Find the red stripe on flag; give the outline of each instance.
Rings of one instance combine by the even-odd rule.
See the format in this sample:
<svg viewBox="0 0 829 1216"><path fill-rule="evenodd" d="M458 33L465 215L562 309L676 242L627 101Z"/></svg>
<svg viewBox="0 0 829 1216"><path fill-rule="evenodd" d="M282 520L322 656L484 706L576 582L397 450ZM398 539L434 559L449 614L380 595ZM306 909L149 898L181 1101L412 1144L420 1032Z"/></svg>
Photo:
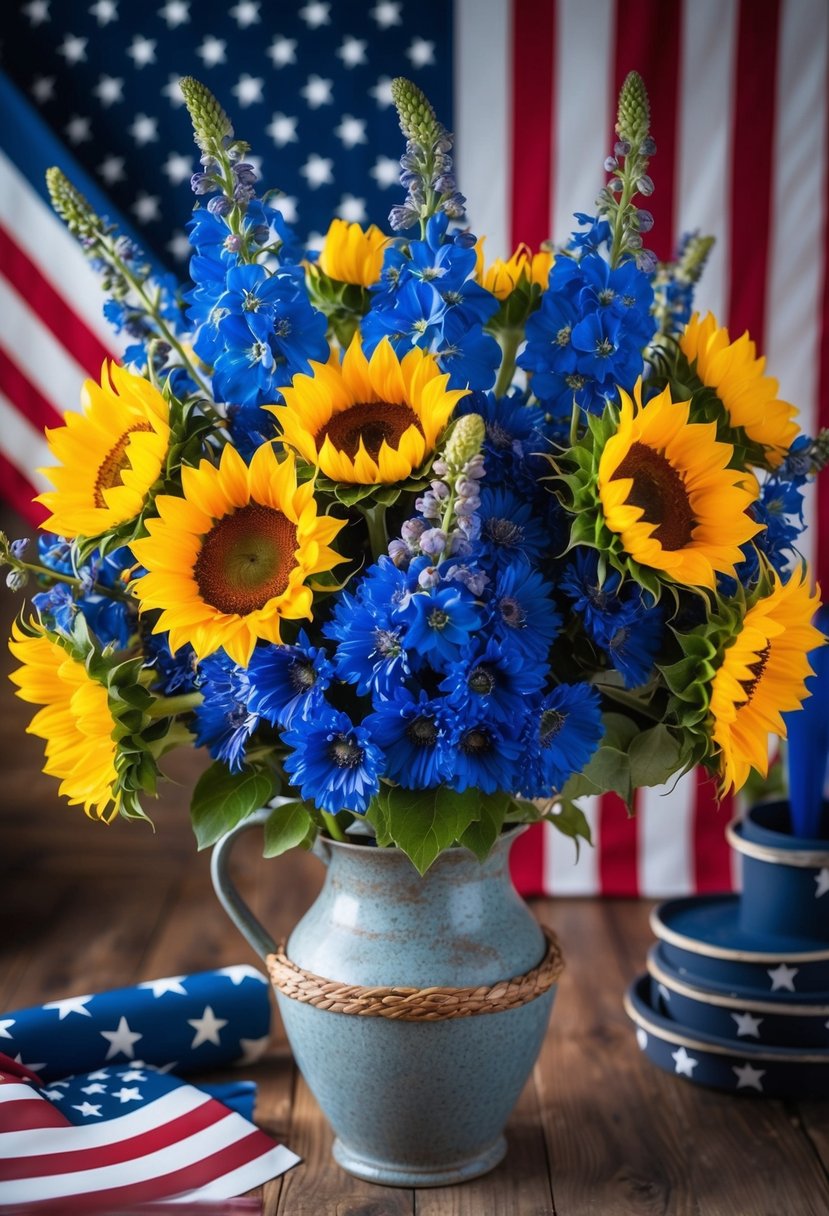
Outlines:
<svg viewBox="0 0 829 1216"><path fill-rule="evenodd" d="M63 419L51 402L47 400L5 349L0 346L0 389L24 417L38 430L60 425Z"/></svg>
<svg viewBox="0 0 829 1216"><path fill-rule="evenodd" d="M675 250L675 170L677 147L678 92L680 69L680 34L682 22L682 3L678 0L617 0L614 72L613 115L612 126L615 126L616 102L622 84L629 71L636 70L642 76L650 99L651 117L651 133L657 145L657 152L650 164L649 172L655 184L654 194L640 203L654 215L654 229L644 243L662 259L669 259ZM613 147L616 138L614 130L608 147Z"/></svg>
<svg viewBox="0 0 829 1216"><path fill-rule="evenodd" d="M34 1131L41 1129L65 1128L71 1125L56 1107L33 1091L31 1099L21 1099L13 1101L4 1101L0 1090L0 1135L5 1132ZM19 1177L19 1173L7 1174L10 1163L0 1158L0 1180L4 1180L8 1177ZM39 1169L35 1169L32 1176L39 1176Z"/></svg>
<svg viewBox="0 0 829 1216"><path fill-rule="evenodd" d="M513 843L510 854L510 869L513 882L520 893L526 898L545 894L544 881L544 868L545 826L542 822L532 825L518 836Z"/></svg>
<svg viewBox="0 0 829 1216"><path fill-rule="evenodd" d="M43 506L33 501L33 497L38 491L18 468L0 450L0 484L3 498L34 527L39 527L49 514Z"/></svg>
<svg viewBox="0 0 829 1216"><path fill-rule="evenodd" d="M737 337L747 330L761 353L765 348L765 314L772 215L773 159L779 18L779 0L741 0L738 19L731 187L731 210L729 228L730 265L729 269L730 295L728 322L732 337Z"/></svg>
<svg viewBox="0 0 829 1216"><path fill-rule="evenodd" d="M725 838L725 828L733 813L733 799L729 794L718 803L715 782L702 768L695 770L696 785L693 829L694 869L694 890L699 893L730 891L733 887L731 868L730 851Z"/></svg>
<svg viewBox="0 0 829 1216"><path fill-rule="evenodd" d="M818 392L816 430L829 427L829 124L827 122L823 188L821 194L823 210L822 246L823 250L823 276L817 374ZM815 547L815 560L817 577L821 587L824 601L829 600L829 470L817 477L816 513L817 543ZM827 80L829 80L829 63L827 63Z"/></svg>
<svg viewBox="0 0 829 1216"><path fill-rule="evenodd" d="M524 241L535 250L550 235L554 128L553 123L555 8L554 0L512 0L512 122L511 235L512 249Z"/></svg>
<svg viewBox="0 0 829 1216"><path fill-rule="evenodd" d="M94 333L49 282L34 263L0 225L0 272L6 277L33 312L72 355L82 368L97 378L103 362L113 357Z"/></svg>
<svg viewBox="0 0 829 1216"><path fill-rule="evenodd" d="M182 1116L134 1136L84 1150L74 1149L70 1151L41 1153L0 1161L0 1180L6 1181L74 1172L90 1168L92 1162L96 1168L136 1161L148 1154L159 1151L220 1122L228 1116L228 1109L216 1101L206 1100L202 1105ZM66 1120L44 1099L37 1099L37 1105L59 1116L53 1126L66 1126ZM11 1130L21 1130L25 1127L47 1126L45 1117L40 1124L13 1124ZM34 1102L8 1103L9 1109L34 1105ZM118 1119L109 1122L114 1138L118 1133ZM37 1138L32 1138L32 1147L37 1148ZM51 1135L50 1144L56 1140Z"/></svg>
<svg viewBox="0 0 829 1216"><path fill-rule="evenodd" d="M631 897L639 897L638 866L638 837L635 817L629 816L624 802L615 792L601 795L599 806L598 837L597 843L598 851L599 893L603 895Z"/></svg>

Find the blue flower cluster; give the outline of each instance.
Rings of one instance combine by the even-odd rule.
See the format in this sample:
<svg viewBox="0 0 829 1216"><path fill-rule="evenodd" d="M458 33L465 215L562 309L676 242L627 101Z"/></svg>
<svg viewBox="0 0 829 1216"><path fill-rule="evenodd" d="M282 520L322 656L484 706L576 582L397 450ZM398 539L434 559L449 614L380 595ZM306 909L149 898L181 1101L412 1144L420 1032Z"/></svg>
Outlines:
<svg viewBox="0 0 829 1216"><path fill-rule="evenodd" d="M540 309L528 319L526 327L527 344L517 363L532 376L532 389L554 416L570 416L574 401L585 410L600 414L607 400L616 398L616 385L632 385L644 370L643 350L655 333L656 323L652 315L653 291L649 276L630 259L614 269L593 245L588 232L584 238L588 250L578 259L559 255L551 270L549 288L542 296ZM606 234L594 232L595 241Z"/></svg>
<svg viewBox="0 0 829 1216"><path fill-rule="evenodd" d="M195 287L186 295L189 304L188 319L196 331L193 350L212 369L215 400L242 408L234 417L242 434L264 428L264 438L273 434L269 422L255 407L277 401L279 388L289 383L294 374L310 371L309 360L325 361L328 356L327 318L310 304L301 267L295 264L294 239L279 211L256 199L248 202L237 231L232 231L210 203L207 210L196 211L187 228L195 251L189 267ZM279 253L280 265L272 270L244 259L245 249ZM253 416L242 411L254 408Z"/></svg>
<svg viewBox="0 0 829 1216"><path fill-rule="evenodd" d="M438 212L427 224L425 239L393 244L386 251L381 279L376 288L370 311L361 326L366 350L370 353L387 336L399 357L415 346L435 353L441 370L450 375L449 387L460 388L472 384L484 389L493 385L501 354L497 341L483 329L499 308L499 300L475 281L476 258L474 236L465 232L449 232L447 214Z"/></svg>
<svg viewBox="0 0 829 1216"><path fill-rule="evenodd" d="M70 634L75 616L80 612L102 645L113 645L118 649L126 648L137 628L137 604L126 597L126 581L128 574L136 564L128 547L123 546L102 557L95 550L79 570L74 564L72 547L68 541L46 532L38 537L38 554L40 563L49 570L80 580L74 585L57 581L49 590L33 595L32 600L42 621L58 632ZM107 594L114 591L122 593L120 598Z"/></svg>

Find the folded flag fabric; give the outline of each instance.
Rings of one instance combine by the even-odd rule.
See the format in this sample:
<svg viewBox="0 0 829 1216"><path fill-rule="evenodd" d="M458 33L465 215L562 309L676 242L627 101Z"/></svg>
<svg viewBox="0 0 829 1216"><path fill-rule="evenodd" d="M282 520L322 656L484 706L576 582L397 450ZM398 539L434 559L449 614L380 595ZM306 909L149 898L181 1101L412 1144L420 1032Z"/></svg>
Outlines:
<svg viewBox="0 0 829 1216"><path fill-rule="evenodd" d="M27 1205L59 1201L61 1214L111 1211L115 1205L131 1206L169 1198L198 1201L229 1199L248 1191L292 1167L301 1159L210 1094L147 1064L115 1064L41 1086L30 1071L0 1054L0 1209L19 1211Z"/></svg>
<svg viewBox="0 0 829 1216"><path fill-rule="evenodd" d="M39 1006L0 1015L0 1050L47 1082L114 1064L138 1060L182 1074L238 1061L247 1064L260 1056L268 1043L271 1010L268 979L256 968L243 964L204 972L146 981L136 986L51 1001Z"/></svg>

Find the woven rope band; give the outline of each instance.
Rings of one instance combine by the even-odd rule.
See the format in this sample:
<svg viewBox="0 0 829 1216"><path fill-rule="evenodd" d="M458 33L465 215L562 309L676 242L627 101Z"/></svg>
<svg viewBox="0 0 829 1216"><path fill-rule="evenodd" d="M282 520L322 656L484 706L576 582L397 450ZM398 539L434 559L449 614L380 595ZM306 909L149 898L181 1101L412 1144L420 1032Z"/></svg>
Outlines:
<svg viewBox="0 0 829 1216"><path fill-rule="evenodd" d="M491 986L457 988L447 987L416 988L402 987L368 987L346 984L321 977L300 968L288 959L283 945L266 958L267 966L274 986L287 997L326 1011L368 1017L379 1017L407 1021L435 1021L503 1011L520 1007L544 993L558 980L564 965L558 941L552 931L542 926L546 941L545 955L536 967L524 974Z"/></svg>

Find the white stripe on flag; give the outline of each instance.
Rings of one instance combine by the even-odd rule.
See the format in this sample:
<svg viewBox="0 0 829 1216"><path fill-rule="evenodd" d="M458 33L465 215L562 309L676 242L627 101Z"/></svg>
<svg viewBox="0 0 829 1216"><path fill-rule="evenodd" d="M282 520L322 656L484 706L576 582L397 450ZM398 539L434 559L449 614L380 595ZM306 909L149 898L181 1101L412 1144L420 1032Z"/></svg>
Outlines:
<svg viewBox="0 0 829 1216"><path fill-rule="evenodd" d="M188 1192L169 1201L175 1203L184 1203L194 1199L203 1200L216 1200L232 1198L241 1195L284 1172L302 1159L283 1145L278 1145L267 1153L226 1174L203 1187Z"/></svg>
<svg viewBox="0 0 829 1216"><path fill-rule="evenodd" d="M737 0L694 0L683 5L678 129L676 210L678 235L697 228L702 235L713 235L717 240L696 293L696 308L701 312L712 311L721 325L727 321L729 251L727 247L732 136L733 79L736 49ZM672 155L672 150L659 148L656 155Z"/></svg>
<svg viewBox="0 0 829 1216"><path fill-rule="evenodd" d="M8 1083L0 1083L0 1104L9 1102L38 1100L39 1096L38 1092L34 1090L31 1084L26 1084L10 1082Z"/></svg>
<svg viewBox="0 0 829 1216"><path fill-rule="evenodd" d="M25 417L0 391L0 452L22 473L38 492L50 488L50 484L44 476L35 470L40 466L53 465L54 461L43 434L29 423Z"/></svg>
<svg viewBox="0 0 829 1216"><path fill-rule="evenodd" d="M78 244L62 222L4 153L0 152L0 222L10 234L20 234L18 242L44 276L112 353L117 356L123 351L125 343L120 336L115 335L102 314L103 296L98 275L92 270ZM21 232L21 221L26 227Z"/></svg>
<svg viewBox="0 0 829 1216"><path fill-rule="evenodd" d="M589 824L593 842L592 846L581 842L578 861L576 863L575 844L564 836L550 823L543 823L543 889L555 895L591 895L599 893L598 846L599 797L590 796L578 799L578 804L584 812Z"/></svg>
<svg viewBox="0 0 829 1216"><path fill-rule="evenodd" d="M564 242L575 227L573 212L595 213L594 203L606 179L603 168L604 160L613 150L608 144L613 101L611 59L613 40L612 8L606 0L558 0L556 7L557 22L555 43L556 51L554 74L554 156L551 229L555 242Z"/></svg>
<svg viewBox="0 0 829 1216"><path fill-rule="evenodd" d="M811 435L817 427L818 357L821 327L822 247L825 232L827 200L826 132L827 116L827 48L829 44L829 9L824 0L783 0L779 46L770 257L766 318L766 370L780 382L780 395L800 408L799 426ZM813 558L816 539L812 528L806 532L801 547L805 555ZM807 518L814 518L814 487L807 499Z"/></svg>
<svg viewBox="0 0 829 1216"><path fill-rule="evenodd" d="M692 892L694 888L694 862L693 841L696 783L695 774L691 773L666 785L641 789L637 800L638 882L640 895L644 897L660 897L670 894L679 895Z"/></svg>
<svg viewBox="0 0 829 1216"><path fill-rule="evenodd" d="M192 1086L183 1086L123 1116L100 1123L59 1128L49 1128L33 1131L6 1132L0 1139L1 1158L6 1159L41 1156L45 1154L83 1151L109 1145L115 1140L114 1129L117 1124L119 1138L123 1140L139 1135L173 1120L184 1116L212 1100L210 1096Z"/></svg>
<svg viewBox="0 0 829 1216"><path fill-rule="evenodd" d="M45 398L60 412L70 409L78 410L81 385L87 377L83 369L67 350L29 307L26 302L6 279L0 276L0 315L3 319L0 344L12 361L20 367Z"/></svg>
<svg viewBox="0 0 829 1216"><path fill-rule="evenodd" d="M0 1200L5 1196L19 1202L32 1202L136 1185L186 1168L204 1160L255 1133L257 1129L238 1113L229 1112L227 1117L191 1135L180 1138L175 1123L169 1128L170 1142L162 1148L111 1165L95 1166L88 1169L34 1178L10 1180L8 1184L0 1183ZM121 1142L120 1119L112 1119L105 1124L110 1134L110 1142Z"/></svg>
<svg viewBox="0 0 829 1216"><path fill-rule="evenodd" d="M511 4L503 0L456 0L454 23L455 67L455 98L454 121L457 144L458 186L471 202L470 221L474 233L486 236L485 254L487 261L509 255L509 193L508 186L511 109L509 76L512 36L510 18Z"/></svg>

